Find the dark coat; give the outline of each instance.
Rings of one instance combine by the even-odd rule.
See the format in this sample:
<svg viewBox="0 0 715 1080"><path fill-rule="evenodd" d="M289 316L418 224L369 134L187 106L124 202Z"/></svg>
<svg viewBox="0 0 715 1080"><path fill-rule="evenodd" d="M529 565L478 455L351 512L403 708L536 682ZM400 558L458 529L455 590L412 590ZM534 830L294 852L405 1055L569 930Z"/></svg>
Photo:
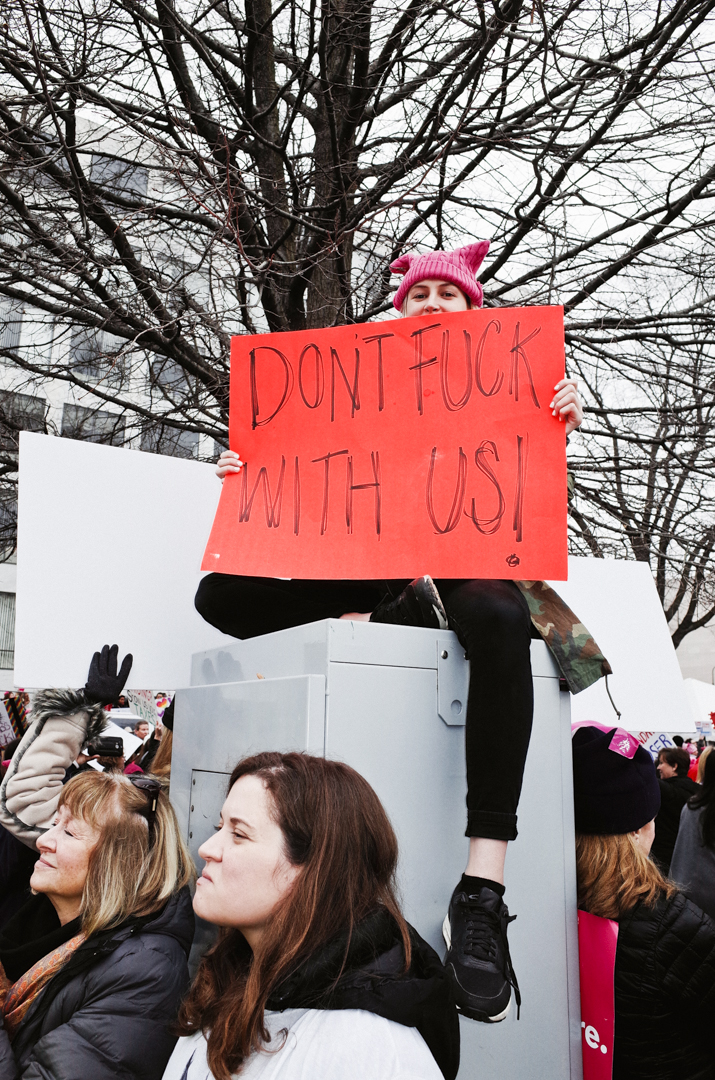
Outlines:
<svg viewBox="0 0 715 1080"><path fill-rule="evenodd" d="M0 825L0 930L30 898L29 881L32 875L35 863L40 853L35 849L29 848Z"/></svg>
<svg viewBox="0 0 715 1080"><path fill-rule="evenodd" d="M415 1027L421 1034L446 1080L454 1080L458 1072L460 1056L460 1037L458 1016L447 974L435 951L410 927L412 958L408 971L403 970L405 958L401 935L392 917L383 909L367 917L354 928L347 953L347 934L340 934L307 959L271 994L266 1007L271 1010L306 1008L330 1010L357 1009L371 1012L404 1026Z"/></svg>
<svg viewBox="0 0 715 1080"><path fill-rule="evenodd" d="M652 909L639 904L632 912L620 919L615 970L615 1005L616 1017L613 1080L713 1080L715 1076L715 1044L712 1039L710 1025L715 1007L715 922L678 892L670 901L663 896Z"/></svg>
<svg viewBox="0 0 715 1080"><path fill-rule="evenodd" d="M701 790L700 786L686 776L677 776L664 780L658 779L661 792L661 808L655 819L655 837L651 850L651 856L667 876L670 871L670 866L679 828L681 811L690 797Z"/></svg>
<svg viewBox="0 0 715 1080"><path fill-rule="evenodd" d="M24 1018L10 1050L5 1032L0 1032L0 1079L6 1080L115 1080L118 1076L135 1080L160 1080L176 1041L168 1027L176 1018L181 999L189 984L187 959L193 937L194 919L189 891L187 887L170 899L161 913L149 920L130 920L117 929L97 933L83 943L60 972L47 984Z"/></svg>

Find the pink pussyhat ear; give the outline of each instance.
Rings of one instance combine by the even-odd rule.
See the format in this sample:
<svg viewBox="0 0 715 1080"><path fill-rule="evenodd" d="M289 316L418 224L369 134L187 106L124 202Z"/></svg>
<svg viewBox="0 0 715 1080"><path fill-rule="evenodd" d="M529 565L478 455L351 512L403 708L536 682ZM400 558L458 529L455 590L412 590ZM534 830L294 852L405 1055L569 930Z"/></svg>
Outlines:
<svg viewBox="0 0 715 1080"><path fill-rule="evenodd" d="M413 257L411 254L404 254L390 264L390 270L394 273L404 275L409 270Z"/></svg>
<svg viewBox="0 0 715 1080"><path fill-rule="evenodd" d="M458 249L455 253L460 256L471 271L476 274L484 259L490 247L490 242L485 240Z"/></svg>

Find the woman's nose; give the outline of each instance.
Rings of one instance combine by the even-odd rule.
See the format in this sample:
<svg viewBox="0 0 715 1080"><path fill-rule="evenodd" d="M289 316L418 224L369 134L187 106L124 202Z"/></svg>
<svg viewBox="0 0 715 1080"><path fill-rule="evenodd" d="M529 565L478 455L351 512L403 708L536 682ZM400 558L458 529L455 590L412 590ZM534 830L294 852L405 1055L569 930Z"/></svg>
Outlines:
<svg viewBox="0 0 715 1080"><path fill-rule="evenodd" d="M205 861L220 861L221 857L221 853L220 832L217 832L203 843L198 850L198 854L201 859Z"/></svg>
<svg viewBox="0 0 715 1080"><path fill-rule="evenodd" d="M56 842L54 834L55 825L53 827L37 839L36 843L37 849L41 852L47 851L50 852L54 852L56 848Z"/></svg>

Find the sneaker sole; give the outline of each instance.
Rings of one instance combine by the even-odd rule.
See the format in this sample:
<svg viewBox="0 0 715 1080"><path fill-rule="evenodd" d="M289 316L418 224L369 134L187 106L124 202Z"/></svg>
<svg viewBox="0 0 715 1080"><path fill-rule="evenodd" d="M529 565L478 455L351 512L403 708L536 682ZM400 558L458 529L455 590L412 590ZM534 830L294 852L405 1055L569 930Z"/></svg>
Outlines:
<svg viewBox="0 0 715 1080"><path fill-rule="evenodd" d="M448 630L448 623L442 612L433 604L432 606L434 614L438 621L440 630Z"/></svg>
<svg viewBox="0 0 715 1080"><path fill-rule="evenodd" d="M432 610L437 621L439 630L448 630L448 622L442 602L438 592L430 575L424 575L422 579L429 590L435 597L431 604Z"/></svg>
<svg viewBox="0 0 715 1080"><path fill-rule="evenodd" d="M478 1022L493 1023L497 1023L503 1021L509 1013L511 1006L511 996L506 1007L502 1012L493 1016L489 1016L475 1012L471 1012L457 1005L457 1010L468 1018ZM442 934L448 949L451 948L451 927L449 921L449 915L447 914L443 922L442 929Z"/></svg>

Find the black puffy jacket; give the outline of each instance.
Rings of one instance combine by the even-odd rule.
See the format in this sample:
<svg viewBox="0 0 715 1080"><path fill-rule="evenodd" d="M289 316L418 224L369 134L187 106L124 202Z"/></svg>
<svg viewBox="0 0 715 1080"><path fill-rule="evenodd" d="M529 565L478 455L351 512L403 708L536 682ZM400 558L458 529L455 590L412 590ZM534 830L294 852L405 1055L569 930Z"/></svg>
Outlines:
<svg viewBox="0 0 715 1080"><path fill-rule="evenodd" d="M193 937L194 919L189 890L185 888L171 899L159 915L149 920L130 920L117 929L97 933L84 942L35 1000L19 1028L10 1051L5 1031L0 1031L0 1080L116 1080L117 1076L134 1080L160 1080L177 1039L169 1031L189 982L187 959Z"/></svg>
<svg viewBox="0 0 715 1080"><path fill-rule="evenodd" d="M616 1015L613 1080L715 1080L715 1044L712 1039L710 1025L715 1007L715 922L678 892L670 901L663 896L652 909L641 905L620 919L615 971L615 1005Z"/></svg>

